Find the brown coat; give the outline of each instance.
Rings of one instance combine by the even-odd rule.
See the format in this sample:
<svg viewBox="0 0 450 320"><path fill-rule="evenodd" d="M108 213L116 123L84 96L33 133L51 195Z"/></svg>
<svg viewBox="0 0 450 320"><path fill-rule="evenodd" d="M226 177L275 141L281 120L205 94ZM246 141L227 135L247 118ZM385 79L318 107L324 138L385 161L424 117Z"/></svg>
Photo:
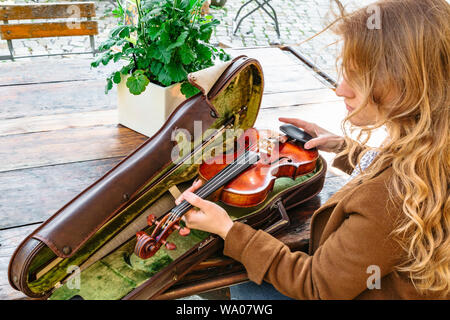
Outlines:
<svg viewBox="0 0 450 320"><path fill-rule="evenodd" d="M406 257L400 246L392 239L391 234L395 227L395 223L402 215L402 211L388 200L387 182L392 174L392 168L387 168L373 180L344 191L339 191L314 213L311 222L311 232L309 254L302 252L291 252L287 246L267 233L236 221L225 239L224 254L241 262L246 268L249 279L259 284L264 280L273 284L276 289L287 296L298 299L424 299L437 297L420 295L408 277L395 271L394 267ZM349 173L350 168L347 161L337 158L333 165ZM374 279L378 267L380 274L379 288L372 288L376 283Z"/></svg>

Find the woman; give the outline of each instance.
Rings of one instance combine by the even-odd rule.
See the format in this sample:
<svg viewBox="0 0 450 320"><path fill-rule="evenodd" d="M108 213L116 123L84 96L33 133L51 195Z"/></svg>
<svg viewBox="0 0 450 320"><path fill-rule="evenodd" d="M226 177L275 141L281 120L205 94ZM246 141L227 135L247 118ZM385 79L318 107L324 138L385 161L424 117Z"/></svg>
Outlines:
<svg viewBox="0 0 450 320"><path fill-rule="evenodd" d="M315 212L311 222L311 239L309 253L291 252L287 246L268 234L244 224L232 221L224 210L213 202L200 199L193 193L201 184L197 182L177 200L185 199L200 210L192 210L185 216L186 226L218 234L225 240L224 254L243 263L251 280L258 284L267 281L283 294L298 299L401 299L450 298L450 215L449 184L450 28L450 5L444 0L388 0L375 3L380 10L381 28L367 28L367 22L371 14L365 8L343 18L338 23L337 31L343 37L342 64L342 81L336 91L337 95L343 98L349 113L345 120L360 131L356 141L336 136L311 123L296 119L279 119L302 128L316 138L305 144L306 148L317 147L321 150L340 152L333 164L349 173L354 172L354 178ZM385 125L389 138L375 150L364 146L371 131Z"/></svg>

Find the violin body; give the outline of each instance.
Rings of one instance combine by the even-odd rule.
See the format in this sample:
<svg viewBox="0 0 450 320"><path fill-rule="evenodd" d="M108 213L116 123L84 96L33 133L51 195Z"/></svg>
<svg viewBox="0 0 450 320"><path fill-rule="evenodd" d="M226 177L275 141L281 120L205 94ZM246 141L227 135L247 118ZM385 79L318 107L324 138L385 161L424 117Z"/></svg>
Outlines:
<svg viewBox="0 0 450 320"><path fill-rule="evenodd" d="M300 143L290 141L282 142L276 140L269 145L265 142L272 139L270 131L259 131L253 128L246 131L238 143L241 148L243 144L242 140L248 137L249 143L258 146L256 151L264 153L259 161L221 188L215 196L215 198L228 205L239 207L252 207L257 205L264 201L269 193L273 188L276 179L282 177L289 177L294 179L302 175L307 174L314 170L316 166L316 162L319 156L317 149L306 150ZM200 177L205 180L209 180L221 171L226 165L226 159L230 157L227 155L219 155L212 161L204 162L200 165L199 172ZM235 152L234 159L242 153L242 149Z"/></svg>
<svg viewBox="0 0 450 320"><path fill-rule="evenodd" d="M252 128L245 131L236 142L236 150L231 153L219 154L203 162L199 168L199 176L207 182L195 193L204 199L212 196L215 200L219 200L228 205L239 207L253 207L263 202L272 189L277 178L286 177L294 179L302 175L312 172L315 168L319 155L317 149L305 150L302 142L290 140L288 137L275 134L271 131L262 131ZM179 226L180 219L192 206L184 200L182 203L174 208L158 222L152 214L148 218L148 226L156 225L151 235L141 231L136 234L137 238L135 254L144 259L151 257L164 245L167 249L172 250L176 249L175 244L165 241L176 228L182 236L189 235L189 228Z"/></svg>

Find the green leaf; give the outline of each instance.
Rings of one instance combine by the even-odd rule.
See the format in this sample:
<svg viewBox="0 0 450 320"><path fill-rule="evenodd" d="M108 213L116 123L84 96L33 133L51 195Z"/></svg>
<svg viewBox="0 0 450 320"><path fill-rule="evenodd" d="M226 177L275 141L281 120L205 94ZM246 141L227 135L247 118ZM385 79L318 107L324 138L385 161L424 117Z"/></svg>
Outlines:
<svg viewBox="0 0 450 320"><path fill-rule="evenodd" d="M180 8L184 10L185 9L189 8L190 6L190 0L182 0L180 3Z"/></svg>
<svg viewBox="0 0 450 320"><path fill-rule="evenodd" d="M149 35L151 40L153 41L161 35L162 29L160 27L156 26L149 26L151 27L147 28L148 34Z"/></svg>
<svg viewBox="0 0 450 320"><path fill-rule="evenodd" d="M149 80L143 73L143 72L138 70L133 73L127 80L126 85L129 89L130 93L137 95L141 94L143 92L150 81Z"/></svg>
<svg viewBox="0 0 450 320"><path fill-rule="evenodd" d="M186 81L181 84L181 93L184 94L186 98L189 98L195 95L200 92L200 90L188 82Z"/></svg>
<svg viewBox="0 0 450 320"><path fill-rule="evenodd" d="M198 0L190 0L190 4L189 8L191 9L192 8L197 4Z"/></svg>
<svg viewBox="0 0 450 320"><path fill-rule="evenodd" d="M119 84L121 81L121 73L118 71L114 73L113 77L113 81L115 84Z"/></svg>
<svg viewBox="0 0 450 320"><path fill-rule="evenodd" d="M167 47L171 45L173 41L172 39L173 35L171 33L170 27L170 23L168 22L166 22L161 25L160 40L160 45Z"/></svg>
<svg viewBox="0 0 450 320"><path fill-rule="evenodd" d="M158 75L158 81L165 86L168 86L172 84L172 79L169 74L169 72L165 69L167 68L161 68L160 72Z"/></svg>
<svg viewBox="0 0 450 320"><path fill-rule="evenodd" d="M101 64L100 63L106 66L113 57L109 51L102 53L96 60L91 63L91 67L97 67Z"/></svg>
<svg viewBox="0 0 450 320"><path fill-rule="evenodd" d="M178 53L183 64L187 65L192 63L193 62L194 62L197 57L197 56L193 50L185 43L185 44L180 47Z"/></svg>
<svg viewBox="0 0 450 320"><path fill-rule="evenodd" d="M130 73L130 71L134 68L134 64L132 63L130 63L130 64L123 67L122 68L120 71L120 72L122 75L126 75Z"/></svg>
<svg viewBox="0 0 450 320"><path fill-rule="evenodd" d="M167 47L167 50L170 51L177 47L179 47L183 45L184 44L187 37L189 33L187 32L189 31L183 31L178 37L176 41Z"/></svg>
<svg viewBox="0 0 450 320"><path fill-rule="evenodd" d="M158 77L163 67L163 64L160 62L159 62L156 61L151 64L150 69L152 73L155 77Z"/></svg>
<svg viewBox="0 0 450 320"><path fill-rule="evenodd" d="M137 61L138 63L137 62L137 67L140 69L144 69L144 70L148 68L151 62L151 60L152 59L143 57Z"/></svg>
<svg viewBox="0 0 450 320"><path fill-rule="evenodd" d="M113 82L112 82L111 78L107 78L107 83L105 87L105 94L106 94L111 90L113 86Z"/></svg>
<svg viewBox="0 0 450 320"><path fill-rule="evenodd" d="M155 48L151 54L151 56L155 59L160 61L166 64L170 63L172 55L172 53L171 51L167 51L164 47L157 46L159 47L155 47Z"/></svg>
<svg viewBox="0 0 450 320"><path fill-rule="evenodd" d="M198 45L197 43L196 50L197 56L199 60L204 60L208 61L212 58L212 54L211 49L207 46L203 44L199 43Z"/></svg>
<svg viewBox="0 0 450 320"><path fill-rule="evenodd" d="M101 62L101 57L98 58L92 62L91 63L91 67L95 68L99 66Z"/></svg>
<svg viewBox="0 0 450 320"><path fill-rule="evenodd" d="M108 50L117 43L116 42L114 39L107 39L106 41L102 42L98 48L99 51L104 51Z"/></svg>
<svg viewBox="0 0 450 320"><path fill-rule="evenodd" d="M215 19L209 22L202 24L199 29L200 34L199 38L204 41L208 43L212 34L213 29L219 24L219 21Z"/></svg>
<svg viewBox="0 0 450 320"><path fill-rule="evenodd" d="M123 17L124 13L123 9L121 8L123 7L118 7L112 10L113 15L115 18L119 18Z"/></svg>
<svg viewBox="0 0 450 320"><path fill-rule="evenodd" d="M171 63L165 66L165 68L168 72L173 82L179 82L185 80L187 76L187 72L186 71L183 67L182 65L171 62Z"/></svg>
<svg viewBox="0 0 450 320"><path fill-rule="evenodd" d="M113 38L118 37L122 38L129 37L130 35L130 26L126 25L120 25L114 28L113 28L110 34L110 37Z"/></svg>
<svg viewBox="0 0 450 320"><path fill-rule="evenodd" d="M119 52L113 55L113 61L115 62L119 61L122 57L123 56L122 52Z"/></svg>
<svg viewBox="0 0 450 320"><path fill-rule="evenodd" d="M100 60L103 65L107 65L109 62L113 57L110 53L111 52L107 52L105 53L101 56L101 60Z"/></svg>

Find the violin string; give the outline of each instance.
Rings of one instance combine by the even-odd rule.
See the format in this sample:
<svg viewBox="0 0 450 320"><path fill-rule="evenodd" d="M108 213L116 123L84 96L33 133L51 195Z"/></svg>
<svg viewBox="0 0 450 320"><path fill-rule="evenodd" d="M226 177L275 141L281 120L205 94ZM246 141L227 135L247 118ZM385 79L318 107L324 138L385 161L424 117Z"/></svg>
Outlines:
<svg viewBox="0 0 450 320"><path fill-rule="evenodd" d="M236 158L230 166L228 166L220 172L209 181L207 183L201 190L205 190L205 188L214 184L220 181L225 174L227 176L231 173L235 173L233 172L228 172L233 169L233 165L238 164L241 160L247 156L252 148L257 145L258 141L247 147L247 148L241 155ZM164 228L177 219L182 216L185 209L191 205L188 202L184 200L181 204L175 207L171 212L168 218L162 227ZM209 188L208 191L212 191ZM202 197L201 195L197 194L198 195Z"/></svg>
<svg viewBox="0 0 450 320"><path fill-rule="evenodd" d="M185 212L184 213L182 212L190 207L188 206L193 206L185 200L179 205L183 207L180 207L180 211L175 215L174 216L174 220L173 220L169 222L167 221L162 227L164 233L165 230L172 221L174 221L182 216ZM212 185L208 185L208 188L202 189L203 190L205 195L209 192L213 191L217 188L215 184L210 184ZM242 169L241 165L229 173L232 174L232 175L242 170ZM204 196L200 195L198 195L202 197Z"/></svg>
<svg viewBox="0 0 450 320"><path fill-rule="evenodd" d="M216 183L222 183L221 180L223 181L223 176L228 176L237 172L233 169L233 165L241 164L239 163L248 156L251 149L258 143L255 143L249 146L248 146L244 153L243 153L238 157L234 160L233 164L232 164L224 169L218 174L209 181L207 183L199 192L206 192L205 195L209 192L214 190ZM175 212L171 212L170 218L164 226L173 221L177 219L185 213L182 212L188 208L186 207L192 206L188 202L184 200L181 204L177 206ZM203 197L203 195L198 192L197 196ZM214 186L211 190L210 186ZM238 171L241 167L238 167Z"/></svg>
<svg viewBox="0 0 450 320"><path fill-rule="evenodd" d="M227 175L229 171L233 169L233 164L239 163L246 155L248 152L248 150L244 150L246 151L243 153L235 159L231 165L226 167L210 180L207 183L207 184L212 183L217 180L222 178L222 176ZM172 208L171 213L177 213L179 209L179 205L173 209Z"/></svg>
<svg viewBox="0 0 450 320"><path fill-rule="evenodd" d="M200 192L203 190L211 190L207 188L213 184L215 184L221 180L224 175L228 176L231 172L236 164L237 166L241 160L245 158L249 151L247 150L234 160L232 164L228 166L222 170L215 176L210 180L209 180L205 186L198 191ZM190 206L188 202L184 200L183 202L174 208L171 212L169 217L166 222L163 226L164 227L168 224L177 219L181 216L181 212L186 209L186 206ZM202 197L201 193L197 193L198 196Z"/></svg>
<svg viewBox="0 0 450 320"><path fill-rule="evenodd" d="M217 189L217 184L221 185L222 183L223 185L223 181L215 181L217 182L213 183L206 188L201 190L202 192L203 193L197 195L201 197L203 198L212 192L216 189ZM182 204L184 205L181 208L179 213L177 215L177 219L185 213L182 212L191 206L188 202L184 200ZM232 177L233 175L242 171L244 167L242 166L237 166L232 172L228 172ZM249 161L249 162L243 164L245 168L249 167L246 165L249 165L254 164ZM253 158L249 158L250 161Z"/></svg>
<svg viewBox="0 0 450 320"><path fill-rule="evenodd" d="M217 184L222 184L228 176L232 175L239 171L243 167L239 166L244 158L248 158L249 150L246 151L234 160L232 164L225 168L210 180L195 194L203 198L204 196L215 189ZM186 212L185 210L191 205L185 200L175 208L177 210L172 210L169 217L161 228L164 228L168 225L182 216Z"/></svg>
<svg viewBox="0 0 450 320"><path fill-rule="evenodd" d="M214 137L223 133L223 131L231 127L233 122L234 117L231 117L233 118L226 122L218 129L218 131L213 134L212 134L195 149L192 154L189 154L184 157L179 163L183 163L186 159L194 157L197 152L200 151L212 142L214 141ZM176 167L171 170L172 171L178 167Z"/></svg>

